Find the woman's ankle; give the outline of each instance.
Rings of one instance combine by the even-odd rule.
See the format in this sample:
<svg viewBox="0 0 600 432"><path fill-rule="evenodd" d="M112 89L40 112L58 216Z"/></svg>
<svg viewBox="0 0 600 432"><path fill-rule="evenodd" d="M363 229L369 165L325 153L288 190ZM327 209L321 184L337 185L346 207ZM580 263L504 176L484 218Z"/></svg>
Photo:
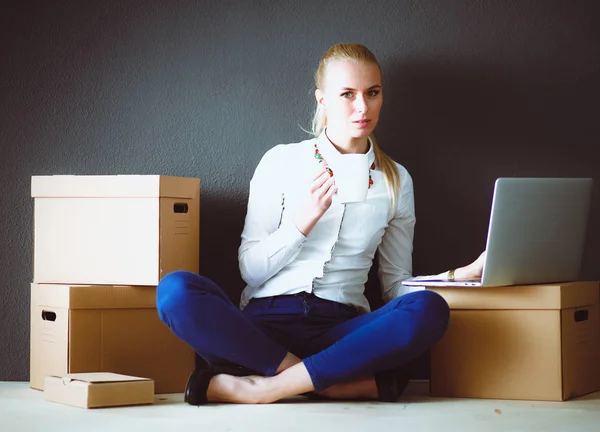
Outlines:
<svg viewBox="0 0 600 432"><path fill-rule="evenodd" d="M261 384L265 386L262 389L261 395L272 401L279 400L290 396L294 396L315 390L312 381L312 380L304 364L300 360L297 363L277 375L268 378Z"/></svg>
<svg viewBox="0 0 600 432"><path fill-rule="evenodd" d="M293 354L292 354L288 352L276 371L276 375L291 367L301 362L302 360Z"/></svg>

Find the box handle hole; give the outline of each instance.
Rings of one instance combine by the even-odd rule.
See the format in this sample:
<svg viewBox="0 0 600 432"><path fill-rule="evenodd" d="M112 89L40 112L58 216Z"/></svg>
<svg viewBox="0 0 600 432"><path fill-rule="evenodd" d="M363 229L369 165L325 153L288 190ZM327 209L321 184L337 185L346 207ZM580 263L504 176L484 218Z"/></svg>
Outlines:
<svg viewBox="0 0 600 432"><path fill-rule="evenodd" d="M175 203L174 206L174 213L188 213L188 204L186 203Z"/></svg>
<svg viewBox="0 0 600 432"><path fill-rule="evenodd" d="M47 311L43 310L45 311L42 311L42 319L45 321L50 321L54 322L56 319L56 314L55 312Z"/></svg>
<svg viewBox="0 0 600 432"><path fill-rule="evenodd" d="M588 310L579 310L574 312L574 318L575 322L587 321L589 316L589 314Z"/></svg>

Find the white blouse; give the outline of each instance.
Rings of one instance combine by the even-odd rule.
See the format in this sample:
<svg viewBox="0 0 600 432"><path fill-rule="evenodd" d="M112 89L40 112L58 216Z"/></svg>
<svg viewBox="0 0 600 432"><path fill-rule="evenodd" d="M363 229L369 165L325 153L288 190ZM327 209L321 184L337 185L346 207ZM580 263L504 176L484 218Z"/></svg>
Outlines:
<svg viewBox="0 0 600 432"><path fill-rule="evenodd" d="M332 167L341 155L323 132L319 137L292 144L280 144L266 152L256 169L251 181L247 212L238 255L241 275L247 285L242 294L240 306L243 310L251 298L310 292L321 298L355 306L364 312L371 311L364 293L365 286L375 253L379 253L378 275L380 280L383 300L387 301L415 289L402 286L400 282L411 277L413 241L415 218L412 178L403 166L396 163L400 176L400 189L395 213L391 215L389 198L383 173L377 166L371 173L373 183L363 203L341 204L335 194L331 206L306 237L294 225L293 218L310 197L310 188L315 175L321 166L314 156L314 142L318 142L319 152ZM368 153L369 167L374 160L374 152L371 144ZM447 277L447 272L440 275L422 277L418 279Z"/></svg>

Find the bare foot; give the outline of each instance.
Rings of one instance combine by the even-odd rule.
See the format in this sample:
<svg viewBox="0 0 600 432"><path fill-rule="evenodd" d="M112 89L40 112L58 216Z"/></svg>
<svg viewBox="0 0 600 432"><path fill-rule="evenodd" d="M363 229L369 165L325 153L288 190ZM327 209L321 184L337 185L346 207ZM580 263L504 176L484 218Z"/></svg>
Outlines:
<svg viewBox="0 0 600 432"><path fill-rule="evenodd" d="M269 378L258 376L251 376L237 377L224 374L220 374L213 377L210 382L207 391L207 399L211 402L224 402L233 403L252 404L267 403L271 402L266 399L263 395L264 381Z"/></svg>
<svg viewBox="0 0 600 432"><path fill-rule="evenodd" d="M212 402L224 402L250 404L258 404L271 403L289 396L300 394L315 390L305 365L300 362L288 368L279 374L271 377L254 376L236 377L231 375L221 374L215 376L211 379L207 391L207 399Z"/></svg>
<svg viewBox="0 0 600 432"><path fill-rule="evenodd" d="M359 399L376 400L379 396L377 386L373 377L355 380L351 382L336 384L324 390L314 393L331 399L348 400L361 400Z"/></svg>

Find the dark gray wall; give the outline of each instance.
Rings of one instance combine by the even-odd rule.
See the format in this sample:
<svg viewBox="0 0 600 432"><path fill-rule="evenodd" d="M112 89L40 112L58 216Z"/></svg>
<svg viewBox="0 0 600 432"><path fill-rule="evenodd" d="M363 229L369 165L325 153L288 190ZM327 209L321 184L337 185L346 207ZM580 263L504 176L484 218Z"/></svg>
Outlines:
<svg viewBox="0 0 600 432"><path fill-rule="evenodd" d="M594 149L600 138L598 117L600 48L595 1L471 1L352 0L287 2L283 1L89 1L22 1L3 6L0 15L2 33L0 142L2 149L0 177L1 249L0 380L28 380L29 284L32 278L32 242L33 204L29 191L31 175L58 174L162 174L200 177L202 185L201 212L201 271L222 285L235 301L242 286L236 260L249 180L261 155L275 144L303 139L313 105L312 74L322 53L333 43L355 40L371 47L384 69L384 113L376 134L384 150L410 170L414 177L418 220L414 256L415 274L433 273L470 262L484 247L493 182L498 176L596 176L599 159ZM600 279L598 266L600 239L600 188L595 189L582 278Z"/></svg>

